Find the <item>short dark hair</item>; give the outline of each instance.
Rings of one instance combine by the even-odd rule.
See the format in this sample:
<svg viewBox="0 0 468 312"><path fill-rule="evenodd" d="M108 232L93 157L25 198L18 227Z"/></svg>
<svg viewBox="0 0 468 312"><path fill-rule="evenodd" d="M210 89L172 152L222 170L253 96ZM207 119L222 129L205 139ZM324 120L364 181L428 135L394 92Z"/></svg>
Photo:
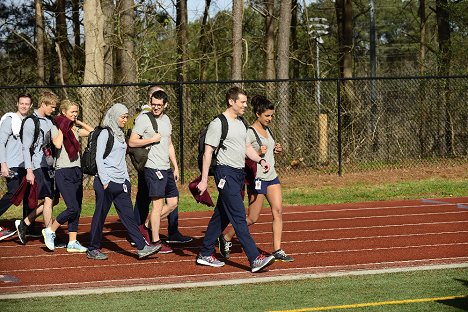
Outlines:
<svg viewBox="0 0 468 312"><path fill-rule="evenodd" d="M254 115L263 113L267 110L274 110L274 104L269 101L265 96L261 95L256 95L252 98L251 102L253 109L253 111Z"/></svg>
<svg viewBox="0 0 468 312"><path fill-rule="evenodd" d="M153 92L151 96L150 101L154 98L154 99L158 99L163 100L163 104L166 104L168 100L168 96L167 96L166 92L162 91L163 90L160 90Z"/></svg>
<svg viewBox="0 0 468 312"><path fill-rule="evenodd" d="M239 87L235 86L229 89L226 94L226 104L229 108L229 100L237 100L239 96L239 94L243 94L243 95L247 96L247 92L243 89Z"/></svg>
<svg viewBox="0 0 468 312"><path fill-rule="evenodd" d="M22 93L20 94L19 94L17 98L17 102L19 102L19 99L22 98L29 98L31 101L32 104L33 100L31 94L27 93Z"/></svg>

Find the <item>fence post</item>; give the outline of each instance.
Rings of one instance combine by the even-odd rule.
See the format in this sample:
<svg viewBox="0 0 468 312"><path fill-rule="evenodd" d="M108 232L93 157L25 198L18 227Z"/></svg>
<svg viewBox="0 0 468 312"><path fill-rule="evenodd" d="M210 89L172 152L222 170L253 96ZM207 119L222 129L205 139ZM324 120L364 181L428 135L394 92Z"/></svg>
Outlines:
<svg viewBox="0 0 468 312"><path fill-rule="evenodd" d="M183 109L184 111L183 100L183 83L182 81L178 81L177 86L177 102L179 110L179 150L180 172L180 181L182 185L185 182L184 175L184 130L183 132L184 126L184 121L183 123L184 116Z"/></svg>

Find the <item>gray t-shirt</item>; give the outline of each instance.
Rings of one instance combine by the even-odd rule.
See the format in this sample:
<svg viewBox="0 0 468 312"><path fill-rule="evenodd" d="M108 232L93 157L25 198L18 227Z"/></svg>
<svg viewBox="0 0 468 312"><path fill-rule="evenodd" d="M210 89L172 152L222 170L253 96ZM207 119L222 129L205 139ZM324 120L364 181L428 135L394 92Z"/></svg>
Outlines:
<svg viewBox="0 0 468 312"><path fill-rule="evenodd" d="M257 173L256 178L260 179L264 181L271 181L275 179L277 175L275 168L275 164L274 153L275 141L267 131L268 138L263 136L257 132L260 138L261 143L267 147L267 151L263 158L270 164L270 170L265 174L261 165L257 164ZM253 130L249 128L247 131L247 140L251 143L253 147L257 152L260 148Z"/></svg>
<svg viewBox="0 0 468 312"><path fill-rule="evenodd" d="M62 143L62 147L56 151L56 160L55 167L56 169L65 168L80 167L80 156L78 152L78 157L75 161L70 161L70 159L63 144ZM54 124L51 129L52 138L58 135L58 129ZM79 140L79 133L79 129L74 133L77 140Z"/></svg>
<svg viewBox="0 0 468 312"><path fill-rule="evenodd" d="M246 137L246 128L242 120L238 118L232 119L225 115L228 122L228 132L223 144L226 148L224 149L220 148L217 158L217 164L229 166L234 168L241 169L245 167ZM205 143L216 148L219 144L222 130L221 121L219 118L215 118L209 125L207 131L205 139Z"/></svg>
<svg viewBox="0 0 468 312"><path fill-rule="evenodd" d="M22 145L21 141L19 137L14 135L12 129L12 117L7 117L2 123L0 129L0 163L6 163L9 168L18 167L24 167L23 153L22 149Z"/></svg>
<svg viewBox="0 0 468 312"><path fill-rule="evenodd" d="M169 148L169 143L172 132L172 125L168 116L163 114L158 118L156 118L158 126L158 132L161 136L161 140L159 143L151 145L147 160L145 167L153 169L166 170L170 169ZM135 125L131 133L136 133L144 139L147 139L153 137L155 133L151 122L149 118L146 114L140 114L135 121Z"/></svg>
<svg viewBox="0 0 468 312"><path fill-rule="evenodd" d="M50 131L53 124L50 118L45 117L41 117L37 114L37 110L33 113L39 118L40 126L40 131L37 142L34 145L34 152L31 158L30 148L33 144L35 126L33 120L29 119L24 122L23 131L23 150L24 164L26 169L30 168L34 170L42 167L45 168L49 168L44 154L42 148L43 144L49 144L51 140L51 136Z"/></svg>

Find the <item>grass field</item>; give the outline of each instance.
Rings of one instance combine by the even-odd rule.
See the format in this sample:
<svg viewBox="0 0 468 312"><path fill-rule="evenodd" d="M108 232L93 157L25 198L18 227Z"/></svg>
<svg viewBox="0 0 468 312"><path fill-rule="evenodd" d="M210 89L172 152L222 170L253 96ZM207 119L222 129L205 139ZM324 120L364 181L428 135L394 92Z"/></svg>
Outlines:
<svg viewBox="0 0 468 312"><path fill-rule="evenodd" d="M0 301L1 311L23 312L32 311L78 311L82 312L93 311L280 311L284 310L311 311L382 311L466 311L468 307L468 269L445 269L443 270L419 271L370 275L352 275L340 277L326 277L295 281L225 286L107 294L80 296L48 297L41 298Z"/></svg>

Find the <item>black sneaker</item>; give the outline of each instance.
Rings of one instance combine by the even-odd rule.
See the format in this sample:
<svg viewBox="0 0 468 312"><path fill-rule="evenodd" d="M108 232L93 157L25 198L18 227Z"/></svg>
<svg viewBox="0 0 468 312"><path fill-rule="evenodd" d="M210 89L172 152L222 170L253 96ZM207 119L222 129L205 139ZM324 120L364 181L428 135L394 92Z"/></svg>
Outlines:
<svg viewBox="0 0 468 312"><path fill-rule="evenodd" d="M276 261L291 262L295 261L293 260L295 259L285 253L282 249L278 249L280 250L277 250L272 254L275 258Z"/></svg>
<svg viewBox="0 0 468 312"><path fill-rule="evenodd" d="M67 248L67 243L66 243L62 241L57 237L56 236L54 240L55 248Z"/></svg>
<svg viewBox="0 0 468 312"><path fill-rule="evenodd" d="M220 253L225 259L229 259L230 257L230 249L232 246L232 242L228 241L226 241L223 234L221 234L218 238L218 244Z"/></svg>
<svg viewBox="0 0 468 312"><path fill-rule="evenodd" d="M42 236L42 229L41 229L34 227L28 227L28 229L26 233L26 236L32 238L41 238Z"/></svg>
<svg viewBox="0 0 468 312"><path fill-rule="evenodd" d="M28 227L25 223L24 220L16 220L15 222L15 226L17 230L19 240L23 245L27 243L27 239L26 234Z"/></svg>
<svg viewBox="0 0 468 312"><path fill-rule="evenodd" d="M169 236L166 240L167 243L179 243L183 244L191 242L194 239L191 237L185 236L178 232L174 234Z"/></svg>

